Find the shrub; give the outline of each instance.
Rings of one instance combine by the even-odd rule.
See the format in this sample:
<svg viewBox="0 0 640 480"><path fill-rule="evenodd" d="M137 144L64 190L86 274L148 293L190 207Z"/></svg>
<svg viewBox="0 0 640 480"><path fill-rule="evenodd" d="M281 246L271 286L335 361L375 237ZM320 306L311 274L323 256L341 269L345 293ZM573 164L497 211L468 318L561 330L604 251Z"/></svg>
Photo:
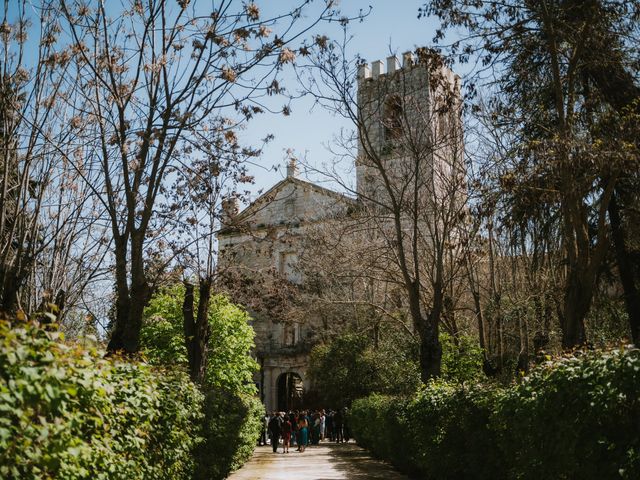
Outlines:
<svg viewBox="0 0 640 480"><path fill-rule="evenodd" d="M633 349L608 352L578 352L573 356L548 363L536 369L519 384L505 389L495 385L470 385L449 383L443 380L431 382L409 400L375 395L353 402L351 414L351 424L356 440L377 455L389 460L402 469L428 479L574 478L587 479L640 478L640 350Z"/></svg>
<svg viewBox="0 0 640 480"><path fill-rule="evenodd" d="M210 335L208 345L208 360L205 382L207 387L234 392L255 393L255 386L253 382L253 372L258 369L258 364L248 355L253 345L254 333L253 328L249 325L250 317L243 308L233 303L224 295L215 295L210 299L209 314ZM182 304L184 297L184 286L179 284L168 288L154 295L145 311L145 316L141 334L141 342L144 353L152 364L166 365L187 366L187 353L184 338Z"/></svg>
<svg viewBox="0 0 640 480"><path fill-rule="evenodd" d="M496 436L490 425L492 410L500 391L497 387L479 384L464 385L448 383L444 381L434 381L420 391L408 405L407 412L408 437L413 439L410 464L427 478L450 479L463 478L467 479L500 478L500 457L495 454Z"/></svg>
<svg viewBox="0 0 640 480"><path fill-rule="evenodd" d="M602 479L609 478L640 478L640 435L640 350L617 350L605 353L582 352L555 362L549 362L534 371L531 376L519 385L506 391L497 405L494 426L500 436L500 443L505 452L509 470L523 479L558 478Z"/></svg>
<svg viewBox="0 0 640 480"><path fill-rule="evenodd" d="M495 444L495 434L488 427L495 390L478 386L469 388L439 380L428 385L410 399L375 395L354 402L350 414L350 420L355 437L359 444L369 449L377 456L389 460L402 470L418 475L422 478L447 479L500 478L496 473L495 464L498 459L490 457L491 446Z"/></svg>
<svg viewBox="0 0 640 480"><path fill-rule="evenodd" d="M116 358L104 359L95 348L86 349L76 344L64 344L61 332L46 332L35 323L23 323L13 327L6 321L0 321L0 477L8 479L34 479L47 478L76 479L182 479L190 477L194 469L193 451L201 439L199 435L203 398L198 389L179 371L160 371L145 364Z"/></svg>
<svg viewBox="0 0 640 480"><path fill-rule="evenodd" d="M479 381L483 375L482 369L483 357L483 352L479 345L475 337L465 334L460 334L454 342L454 337L442 331L439 336L442 347L442 378L460 383L464 382Z"/></svg>
<svg viewBox="0 0 640 480"><path fill-rule="evenodd" d="M349 423L351 430L359 444L368 449L378 457L388 459L405 471L413 471L414 469L409 460L408 453L411 449L405 419L407 410L406 406L407 400L399 396L373 394L368 397L354 401L349 413Z"/></svg>
<svg viewBox="0 0 640 480"><path fill-rule="evenodd" d="M226 478L229 473L239 468L251 457L261 430L264 412L264 406L256 397L242 393L235 393L218 389L208 392L205 399L205 412L204 431L205 441L198 450L198 472L196 478L200 479L215 480Z"/></svg>
<svg viewBox="0 0 640 480"><path fill-rule="evenodd" d="M415 339L407 335L389 328L380 337L377 343L369 336L356 332L344 332L334 338L328 343L315 346L311 353L309 374L319 395L320 403L338 408L350 405L352 401L375 392L392 395L409 394L415 391L421 381L417 360L417 344Z"/></svg>
<svg viewBox="0 0 640 480"><path fill-rule="evenodd" d="M225 295L213 295L210 301L209 314L210 338L208 344L208 360L203 389L208 392L205 397L202 433L205 441L198 447L196 478L203 480L225 479L228 473L240 467L253 453L262 425L264 410L262 403L252 395L256 389L251 377L258 366L248 353L253 346L254 331L249 324L250 318L245 310L234 304ZM145 310L145 318L141 336L144 353L152 363L170 367L187 368L187 356L184 338L182 306L184 295L184 286L180 284L163 290L154 296Z"/></svg>
<svg viewBox="0 0 640 480"><path fill-rule="evenodd" d="M419 345L416 337L409 335L404 331L385 325L385 329L374 342L374 337L359 331L343 331L326 343L317 345L311 351L309 374L319 397L319 403L336 407L349 406L356 399L365 397L373 393L396 396L413 394L420 386L419 353ZM483 354L474 337L461 333L455 338L444 332L439 335L443 350L442 361L442 375L446 380L460 383L479 380L482 376Z"/></svg>

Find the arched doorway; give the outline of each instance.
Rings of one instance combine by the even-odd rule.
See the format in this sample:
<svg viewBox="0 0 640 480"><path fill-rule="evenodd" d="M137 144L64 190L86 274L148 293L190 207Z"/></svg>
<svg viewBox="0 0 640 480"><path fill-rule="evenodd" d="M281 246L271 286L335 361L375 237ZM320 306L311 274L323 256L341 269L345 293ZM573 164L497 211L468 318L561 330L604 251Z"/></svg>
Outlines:
<svg viewBox="0 0 640 480"><path fill-rule="evenodd" d="M288 372L280 375L277 381L277 399L278 411L284 411L286 412L302 408L303 394L303 382L301 378L297 373L292 372Z"/></svg>

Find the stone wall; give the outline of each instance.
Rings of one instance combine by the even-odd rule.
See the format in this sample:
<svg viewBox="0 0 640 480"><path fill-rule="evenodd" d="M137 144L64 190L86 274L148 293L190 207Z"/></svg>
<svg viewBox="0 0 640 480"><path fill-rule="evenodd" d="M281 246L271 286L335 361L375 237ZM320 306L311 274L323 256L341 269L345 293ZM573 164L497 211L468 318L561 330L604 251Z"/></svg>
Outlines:
<svg viewBox="0 0 640 480"><path fill-rule="evenodd" d="M304 279L296 268L296 260L303 254L304 242L308 240L308 232L319 223L342 216L355 205L354 201L342 195L293 177L293 171L290 176L275 186L242 212L225 217L226 224L219 234L219 268L222 273L231 270L248 274L255 280L265 282L265 289L271 288L268 282L280 281L284 278L294 283L303 283ZM296 312L288 318L274 318L260 309L250 310L256 335L254 355L262 367L254 379L260 387L262 400L269 411L277 408L277 380L283 373L294 372L302 378L305 390L312 388L307 377L309 351L315 340L314 333L319 328L313 317ZM229 213L233 214L235 208L228 208Z"/></svg>
<svg viewBox="0 0 640 480"><path fill-rule="evenodd" d="M386 59L386 68L380 60L360 67L358 77L358 102L360 114L358 157L356 163L358 201L295 177L295 163L287 166L287 177L264 194L242 212L231 202L225 202L224 224L219 234L219 267L221 271L232 270L244 272L254 279L280 281L284 278L294 283L304 284L305 279L295 268L296 261L304 254L305 242L312 241L314 228L321 226L330 232L334 222L341 222L351 212L362 208L368 198L381 199L385 192L379 172L371 163L371 155L384 163L392 185L401 190L408 179L419 178L421 191L437 199L438 193L444 192L445 182L456 175L463 175L460 109L460 78L447 68L420 49L416 54L404 53L402 67L394 56ZM312 387L307 376L309 351L322 327L318 319L306 312L296 312L287 318L276 318L257 309L251 312L256 336L255 355L262 368L255 381L260 385L262 400L269 411L277 408L277 383L282 374L292 372L300 376L307 391ZM415 157L406 139L411 139L412 147L425 149L422 157ZM416 158L421 161L416 169Z"/></svg>
<svg viewBox="0 0 640 480"><path fill-rule="evenodd" d="M359 146L356 170L358 195L364 199L369 198L386 202L384 196L388 194L383 186L378 161L391 176L392 183L398 184L398 190L402 189L403 183L417 174L425 188L438 188L438 178L445 178L432 173L444 170L448 164L460 163L462 158L460 79L435 56L428 54L427 50L419 49L416 53L404 52L402 67L395 56L387 57L386 64L381 61L360 65L358 74Z"/></svg>

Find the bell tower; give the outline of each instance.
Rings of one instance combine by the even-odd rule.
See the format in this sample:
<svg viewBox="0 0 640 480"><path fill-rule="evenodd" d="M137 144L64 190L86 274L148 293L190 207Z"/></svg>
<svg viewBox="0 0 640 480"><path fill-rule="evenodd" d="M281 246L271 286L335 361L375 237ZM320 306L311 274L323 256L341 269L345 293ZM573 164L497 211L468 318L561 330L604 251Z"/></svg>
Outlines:
<svg viewBox="0 0 640 480"><path fill-rule="evenodd" d="M438 54L425 48L420 48L413 52L404 52L401 64L396 56L387 57L386 62L379 60L370 64L364 63L359 66L357 79L358 93L358 157L356 163L357 192L363 201L380 199L385 190L381 176L381 170L389 173L392 180L400 185L412 176L420 175L426 183L434 184L433 173L434 164L461 155L460 80L443 62Z"/></svg>

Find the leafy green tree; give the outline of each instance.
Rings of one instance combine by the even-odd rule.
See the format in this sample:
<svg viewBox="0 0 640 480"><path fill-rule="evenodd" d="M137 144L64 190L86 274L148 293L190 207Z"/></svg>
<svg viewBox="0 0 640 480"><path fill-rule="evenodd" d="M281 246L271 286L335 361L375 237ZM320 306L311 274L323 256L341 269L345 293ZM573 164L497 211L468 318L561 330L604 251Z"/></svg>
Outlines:
<svg viewBox="0 0 640 480"><path fill-rule="evenodd" d="M420 381L420 372L418 362L418 352L419 344L415 338L405 334L393 332L379 339L376 346L375 337L359 332L349 331L341 334L326 344L316 346L312 351L310 374L320 399L328 405L335 407L350 405L355 399L367 396L372 393L401 394L408 394L414 391Z"/></svg>
<svg viewBox="0 0 640 480"><path fill-rule="evenodd" d="M205 387L221 389L234 392L254 393L255 389L252 379L253 372L259 367L248 353L253 346L254 330L249 324L250 318L246 311L231 302L225 295L213 295L210 300L208 313L209 325L211 333L208 340L208 360L204 381ZM188 362L184 336L182 306L185 290L184 285L174 285L154 295L145 311L141 339L144 353L151 363L183 366L188 369Z"/></svg>
<svg viewBox="0 0 640 480"><path fill-rule="evenodd" d="M327 343L316 346L312 351L310 373L319 397L325 404L337 407L349 405L355 400L372 394L405 395L414 393L420 383L419 352L419 338L404 331L389 329L377 335L347 330ZM440 333L440 341L443 347L442 366L442 377L446 380L461 384L482 377L483 353L475 338L462 334L455 338L449 334Z"/></svg>
<svg viewBox="0 0 640 480"><path fill-rule="evenodd" d="M456 338L444 332L440 334L440 341L443 347L442 370L442 379L461 383L478 379L482 377L483 357L483 350L478 343L476 338L469 335L462 334Z"/></svg>

